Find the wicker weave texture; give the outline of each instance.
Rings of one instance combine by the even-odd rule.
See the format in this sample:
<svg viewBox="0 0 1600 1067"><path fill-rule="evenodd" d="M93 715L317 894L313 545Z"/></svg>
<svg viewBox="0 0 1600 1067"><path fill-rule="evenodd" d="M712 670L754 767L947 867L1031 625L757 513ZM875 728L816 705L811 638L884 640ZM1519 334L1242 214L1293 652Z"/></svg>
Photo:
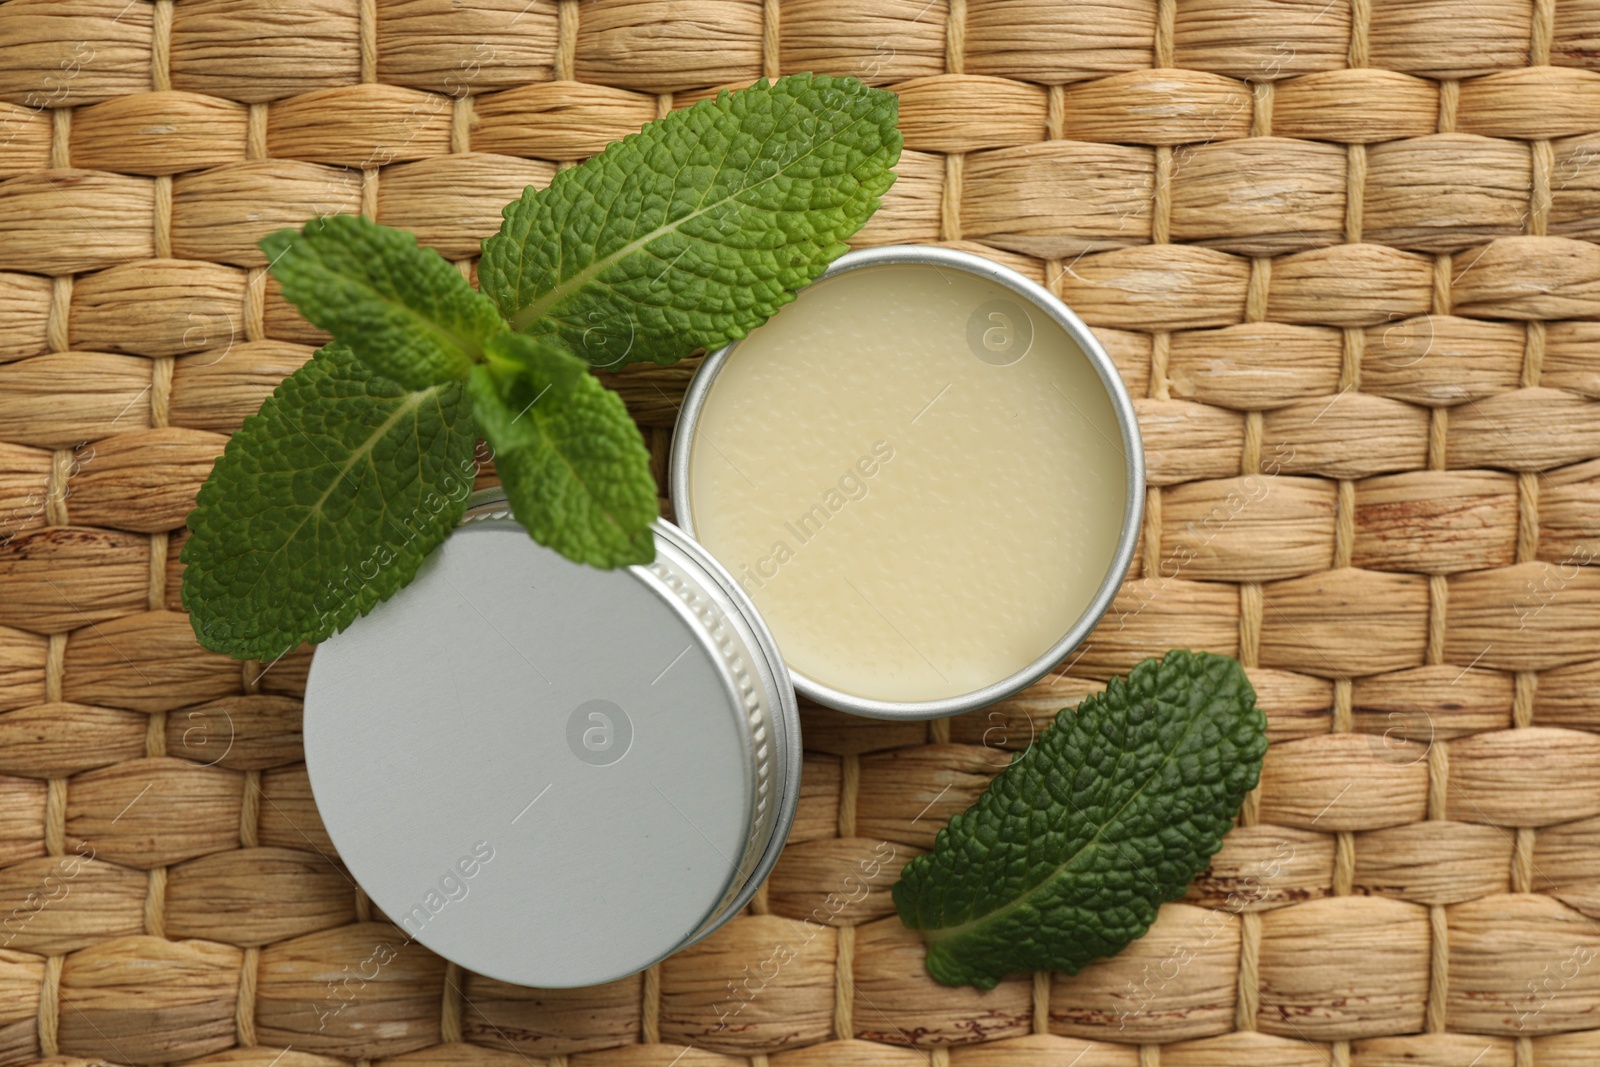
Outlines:
<svg viewBox="0 0 1600 1067"><path fill-rule="evenodd" d="M0 947L0 1060L331 1067L352 1062L638 1067L870 1065L1148 1067L1550 1066L1600 1063L1600 520L1600 2L1593 0L146 0L11 0L0 5ZM992 256L1051 286L1098 331L1137 397L1152 478L1136 569L1108 619L1058 676L993 709L931 725L876 723L807 708L804 795L791 845L754 906L709 941L625 982L565 993L516 988L463 972L404 940L343 873L310 798L298 729L307 652L265 668L200 651L178 606L183 518L224 439L319 342L267 278L256 238L319 212L358 211L413 230L468 272L504 201L670 109L766 74L805 69L851 74L898 90L907 149L896 189L857 243L945 242ZM1178 645L1238 655L1255 679L1273 736L1262 783L1209 872L1130 950L1081 974L1017 976L987 993L933 986L887 895L896 872L1053 713L1144 657ZM660 462L691 366L616 375Z"/></svg>

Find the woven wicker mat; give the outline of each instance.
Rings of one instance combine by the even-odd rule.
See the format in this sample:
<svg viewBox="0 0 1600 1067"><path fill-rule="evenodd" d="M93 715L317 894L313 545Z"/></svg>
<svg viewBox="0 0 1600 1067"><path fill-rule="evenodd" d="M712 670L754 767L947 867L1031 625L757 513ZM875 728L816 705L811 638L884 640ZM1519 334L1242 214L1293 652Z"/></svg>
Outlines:
<svg viewBox="0 0 1600 1067"><path fill-rule="evenodd" d="M1582 0L368 0L12 0L0 10L0 392L0 1062L540 1064L598 1067L871 1065L1149 1067L1420 1064L1519 1067L1600 1063L1600 569L1600 142L1600 2ZM712 88L800 68L852 74L898 89L907 148L896 188L858 243L956 242L1047 282L1098 330L1137 396L1152 477L1139 561L1112 614L1061 674L995 709L932 725L875 723L808 708L801 812L787 853L747 916L639 977L576 992L519 989L464 972L402 939L341 871L309 793L298 728L307 652L263 670L200 651L178 606L183 517L226 436L319 341L266 278L255 238L323 211L359 211L414 231L464 269L514 193ZM1258 687L1274 739L1262 783L1212 867L1131 949L1078 975L1019 975L984 994L932 985L888 898L895 873L1051 714L1142 658L1178 645L1238 655ZM660 461L688 369L617 376Z"/></svg>

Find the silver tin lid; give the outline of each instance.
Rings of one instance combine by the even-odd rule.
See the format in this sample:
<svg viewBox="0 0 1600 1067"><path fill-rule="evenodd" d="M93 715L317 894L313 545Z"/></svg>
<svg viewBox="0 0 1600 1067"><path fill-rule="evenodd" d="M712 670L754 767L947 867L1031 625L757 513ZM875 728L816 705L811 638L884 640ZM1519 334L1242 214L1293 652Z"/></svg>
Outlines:
<svg viewBox="0 0 1600 1067"><path fill-rule="evenodd" d="M656 525L657 558L651 565L606 572L576 564L531 541L496 490L477 495L460 527L428 560L413 583L317 649L307 686L304 727L307 766L319 812L340 855L373 902L410 938L470 970L507 982L548 987L590 985L632 974L710 932L745 905L776 860L793 817L799 782L800 742L795 699L769 634L742 592L700 548L667 522Z"/></svg>
<svg viewBox="0 0 1600 1067"><path fill-rule="evenodd" d="M1119 537L1095 595L1071 628L1033 662L1009 676L966 694L918 702L880 700L842 691L789 667L787 672L795 689L810 700L843 711L872 718L920 720L950 716L991 705L1024 689L1055 669L1091 632L1110 607L1132 562L1143 517L1146 475L1143 446L1136 411L1113 360L1085 323L1049 290L1013 270L981 256L951 248L925 245L890 245L851 251L838 258L812 285L856 270L891 265L923 265L963 272L1005 287L1040 311L1075 343L1096 373L1116 418L1125 468L1126 491ZM690 486L693 449L701 413L719 373L739 344L736 340L709 355L695 373L678 414L669 463L670 491L678 521L690 538L696 535Z"/></svg>

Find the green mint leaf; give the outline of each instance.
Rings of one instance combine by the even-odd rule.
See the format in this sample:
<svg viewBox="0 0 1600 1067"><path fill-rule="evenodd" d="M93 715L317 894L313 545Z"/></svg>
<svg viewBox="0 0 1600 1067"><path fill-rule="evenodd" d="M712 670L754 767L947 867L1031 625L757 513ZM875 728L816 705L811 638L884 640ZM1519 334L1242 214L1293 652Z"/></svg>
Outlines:
<svg viewBox="0 0 1600 1067"><path fill-rule="evenodd" d="M904 925L922 930L928 943L927 970L941 983L991 988L1008 973L1047 970L1075 973L1095 958L1113 955L1146 932L1161 902L1178 898L1219 847L1246 793L1256 785L1266 747L1265 720L1242 668L1233 660L1212 654L1171 651L1161 660L1148 659L1073 710L1065 709L1040 739L997 777L973 807L955 816L937 836L934 850L910 861L892 893Z"/></svg>
<svg viewBox="0 0 1600 1067"><path fill-rule="evenodd" d="M476 418L495 453L495 462L515 517L537 541L578 562L605 569L650 562L655 556L651 524L658 514L656 487L643 438L620 398L589 373L588 364L547 340L507 333L493 337L486 348L487 363L474 368L467 384Z"/></svg>
<svg viewBox="0 0 1600 1067"><path fill-rule="evenodd" d="M614 367L644 359L670 364L698 347L718 347L764 322L847 248L843 242L866 222L891 184L901 146L895 95L848 78L798 74L706 100L648 125L579 167L563 170L543 192L531 188L505 209L502 230L484 243L478 278L515 330L553 335L593 366Z"/></svg>
<svg viewBox="0 0 1600 1067"><path fill-rule="evenodd" d="M425 556L444 540L461 516L476 473L474 454L477 434L460 382L409 390L376 375L343 344L327 345L288 378L232 438L202 489L187 522L193 535L184 547L182 601L201 645L240 658L274 659L303 642L322 641L410 582Z"/></svg>
<svg viewBox="0 0 1600 1067"><path fill-rule="evenodd" d="M411 233L382 226L355 215L330 215L310 220L301 232L281 229L259 241L286 296L308 320L348 347L376 373L412 390L464 379L488 337L507 328L490 301L471 287L458 270L433 250L420 248Z"/></svg>

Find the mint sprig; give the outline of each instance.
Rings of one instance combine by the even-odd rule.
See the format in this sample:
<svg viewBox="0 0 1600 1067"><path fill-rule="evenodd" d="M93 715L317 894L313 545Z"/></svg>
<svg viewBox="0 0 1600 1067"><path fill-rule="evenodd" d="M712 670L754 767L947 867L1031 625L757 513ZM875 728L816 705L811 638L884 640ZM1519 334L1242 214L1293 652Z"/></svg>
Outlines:
<svg viewBox="0 0 1600 1067"><path fill-rule="evenodd" d="M514 514L536 540L579 562L609 568L650 561L658 499L643 439L617 396L603 388L588 368L648 359L662 364L745 335L823 271L872 213L891 182L901 146L895 96L850 79L801 74L719 96L662 118L506 207L502 231L485 242L478 293L437 253L419 247L411 234L350 216L328 216L268 236L260 243L287 298L335 341L286 381L233 439L213 470L189 518L183 601L202 645L243 658L271 659L302 642L323 640L401 588L460 518L475 469L472 449L480 433L490 444Z"/></svg>
<svg viewBox="0 0 1600 1067"><path fill-rule="evenodd" d="M1227 657L1176 650L1137 665L1126 679L1113 678L1105 691L1061 712L1053 726L994 780L972 808L955 816L936 838L934 850L908 862L892 893L903 924L924 933L927 969L938 982L990 988L1009 973L1046 970L1074 973L1096 958L1113 955L1146 932L1162 902L1179 898L1219 847L1246 793L1256 785L1266 748L1265 718L1241 666Z"/></svg>

